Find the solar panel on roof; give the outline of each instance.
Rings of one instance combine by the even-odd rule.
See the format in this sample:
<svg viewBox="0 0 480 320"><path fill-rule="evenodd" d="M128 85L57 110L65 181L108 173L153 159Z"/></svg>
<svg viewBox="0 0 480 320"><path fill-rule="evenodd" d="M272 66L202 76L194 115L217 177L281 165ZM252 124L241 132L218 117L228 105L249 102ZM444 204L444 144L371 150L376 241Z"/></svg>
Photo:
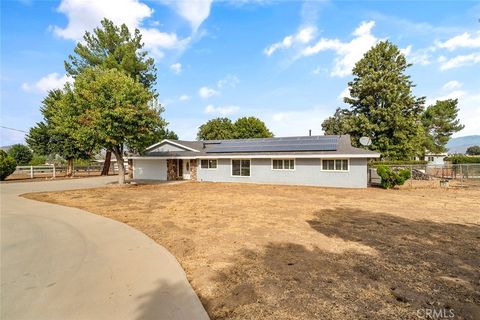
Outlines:
<svg viewBox="0 0 480 320"><path fill-rule="evenodd" d="M207 153L221 153L244 152L272 152L279 151L277 152L286 151L334 151L337 149L338 137L296 137L292 138L274 138L256 139L234 140L221 141L219 144L216 144L206 150Z"/></svg>

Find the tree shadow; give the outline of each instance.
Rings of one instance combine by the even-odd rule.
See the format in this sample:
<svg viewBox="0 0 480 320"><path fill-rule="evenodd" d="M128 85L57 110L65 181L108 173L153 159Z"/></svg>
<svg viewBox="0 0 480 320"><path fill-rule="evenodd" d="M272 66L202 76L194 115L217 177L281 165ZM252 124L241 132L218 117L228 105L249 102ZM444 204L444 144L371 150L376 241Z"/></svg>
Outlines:
<svg viewBox="0 0 480 320"><path fill-rule="evenodd" d="M214 279L217 290L215 297L202 299L212 318L219 319L418 319L417 310L423 310L418 314L425 316L425 308L439 312L453 312L455 319L480 319L480 225L445 224L422 220L416 221L386 214L346 208L338 208L333 210L324 210L317 213L315 219L307 221L313 229L327 236L360 243L376 250L378 255L366 254L351 250L340 253L332 253L318 248L310 249L294 243L271 243L261 251L244 250L236 258L232 266L221 271Z"/></svg>
<svg viewBox="0 0 480 320"><path fill-rule="evenodd" d="M142 295L137 298L142 301L137 311L138 315L135 319L140 320L154 320L181 319L185 320L200 319L208 320L209 318L200 301L193 290L183 282L171 283L164 280L158 282L156 289L151 292Z"/></svg>

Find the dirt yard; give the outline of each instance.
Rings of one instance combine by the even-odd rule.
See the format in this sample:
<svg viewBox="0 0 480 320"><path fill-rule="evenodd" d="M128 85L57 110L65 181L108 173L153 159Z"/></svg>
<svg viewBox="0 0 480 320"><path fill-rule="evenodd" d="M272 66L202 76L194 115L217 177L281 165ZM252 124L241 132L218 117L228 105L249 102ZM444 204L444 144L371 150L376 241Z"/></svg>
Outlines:
<svg viewBox="0 0 480 320"><path fill-rule="evenodd" d="M480 319L480 189L451 189L383 190L374 188L361 190L331 189L308 187L238 184L188 183L121 187L24 195L28 198L80 208L124 222L142 231L175 255L186 271L189 279L212 319L417 319L425 314L425 309L453 312L455 319Z"/></svg>

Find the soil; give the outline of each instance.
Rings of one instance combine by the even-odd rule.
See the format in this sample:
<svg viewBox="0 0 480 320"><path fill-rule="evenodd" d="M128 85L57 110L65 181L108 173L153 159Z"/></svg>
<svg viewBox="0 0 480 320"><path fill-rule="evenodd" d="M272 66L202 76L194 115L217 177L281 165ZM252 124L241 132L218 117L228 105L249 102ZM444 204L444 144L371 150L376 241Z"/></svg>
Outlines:
<svg viewBox="0 0 480 320"><path fill-rule="evenodd" d="M376 188L362 189L332 189L312 187L189 182L180 184L134 185L123 188L109 188L29 194L25 197L79 208L124 222L140 230L165 247L178 259L212 319L416 319L428 309L455 315L455 319L480 319L480 189L414 189L384 190Z"/></svg>

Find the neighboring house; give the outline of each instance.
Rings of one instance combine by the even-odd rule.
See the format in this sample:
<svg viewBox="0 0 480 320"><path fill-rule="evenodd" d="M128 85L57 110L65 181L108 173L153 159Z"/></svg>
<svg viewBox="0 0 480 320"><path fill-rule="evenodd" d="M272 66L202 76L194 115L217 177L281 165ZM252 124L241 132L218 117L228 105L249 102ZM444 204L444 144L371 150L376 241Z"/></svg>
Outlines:
<svg viewBox="0 0 480 320"><path fill-rule="evenodd" d="M448 156L448 154L446 153L426 153L424 157L418 157L418 160L422 160L427 161L427 164L430 165L445 165L444 158Z"/></svg>
<svg viewBox="0 0 480 320"><path fill-rule="evenodd" d="M187 180L225 182L241 182L306 185L332 187L345 187L360 188L367 187L367 162L369 158L380 158L380 153L352 147L349 135L337 136L331 136L316 136L273 138L231 140L197 141L164 140L149 147L142 156L133 156L128 158L133 160L133 178L139 180Z"/></svg>

